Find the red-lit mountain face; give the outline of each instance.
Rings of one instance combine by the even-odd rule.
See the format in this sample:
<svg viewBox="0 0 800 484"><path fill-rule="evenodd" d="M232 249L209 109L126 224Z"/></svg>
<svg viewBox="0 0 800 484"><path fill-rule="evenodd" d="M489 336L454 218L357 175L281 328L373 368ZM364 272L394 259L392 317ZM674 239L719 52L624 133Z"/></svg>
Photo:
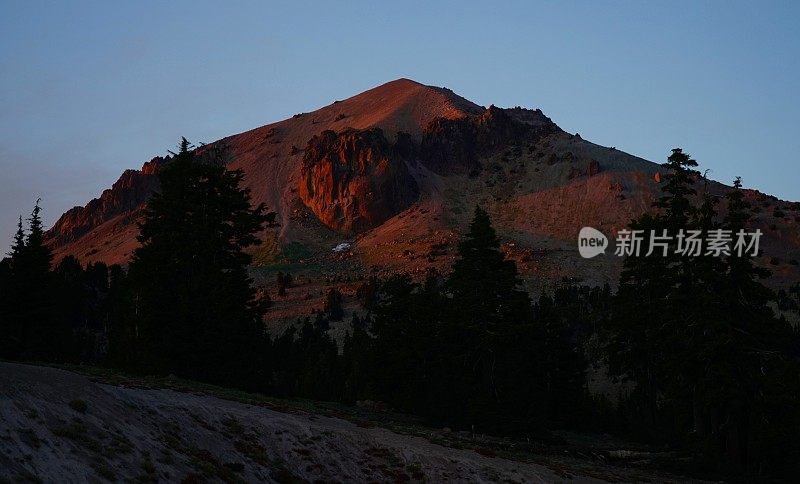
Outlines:
<svg viewBox="0 0 800 484"><path fill-rule="evenodd" d="M279 301L273 312L289 317L294 303L305 300L304 307L321 307L319 292L334 282L352 296L359 280L371 274L407 273L420 274L432 266L445 272L452 262L458 239L469 223L475 204L486 207L504 243L503 250L516 261L530 288L547 287L568 276L590 284L615 283L622 260L610 254L583 260L577 253L576 237L582 226L596 227L610 236L648 209L660 190L661 166L610 147L603 147L563 131L538 109L481 107L446 90L400 79L314 111L213 142L200 149L201 153L224 148L230 169L242 169L254 202L264 202L278 214L279 228L262 233L263 244L254 250L254 276L259 283L271 284L278 269L294 273L298 282L286 301ZM149 195L157 188L157 170L170 159L158 157L144 164L141 170L129 170L97 199L66 212L47 234L58 259L68 254L89 261L125 264L137 245L137 220ZM780 287L797 280L800 255L800 205L752 191L747 194L757 211L752 224L764 232L762 264L774 271L770 283ZM709 189L723 195L726 186L711 182ZM336 252L331 249L344 242L350 248Z"/></svg>

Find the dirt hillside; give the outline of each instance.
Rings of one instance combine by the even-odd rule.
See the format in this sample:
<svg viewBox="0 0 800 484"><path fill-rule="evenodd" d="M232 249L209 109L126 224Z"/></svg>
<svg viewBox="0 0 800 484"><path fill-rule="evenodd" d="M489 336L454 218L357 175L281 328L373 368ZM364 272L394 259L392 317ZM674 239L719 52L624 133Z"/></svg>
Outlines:
<svg viewBox="0 0 800 484"><path fill-rule="evenodd" d="M365 422L347 420L255 399L249 403L221 399L205 392L176 386L172 389L100 383L78 374L58 369L0 362L0 482L105 482L109 481L230 482L444 482L622 482L649 479L675 483L669 476L557 456L537 458L542 464L500 458L487 448L468 449L431 443L439 431L419 431L414 435L397 433Z"/></svg>

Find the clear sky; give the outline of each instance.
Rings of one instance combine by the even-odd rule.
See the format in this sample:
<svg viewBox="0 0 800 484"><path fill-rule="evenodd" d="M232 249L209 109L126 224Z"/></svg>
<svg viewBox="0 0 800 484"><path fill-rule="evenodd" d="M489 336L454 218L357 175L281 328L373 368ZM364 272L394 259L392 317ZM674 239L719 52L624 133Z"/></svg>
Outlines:
<svg viewBox="0 0 800 484"><path fill-rule="evenodd" d="M740 174L747 185L789 200L800 200L800 2L554 2L432 2L224 2L0 1L0 248L8 247L18 214L27 214L40 196L48 226L67 208L83 204L111 185L125 168L139 168L143 162L174 147L180 135L203 143L307 111L400 77L449 88L481 105L539 107L566 131L661 163L674 146L684 147L716 179L727 183Z"/></svg>

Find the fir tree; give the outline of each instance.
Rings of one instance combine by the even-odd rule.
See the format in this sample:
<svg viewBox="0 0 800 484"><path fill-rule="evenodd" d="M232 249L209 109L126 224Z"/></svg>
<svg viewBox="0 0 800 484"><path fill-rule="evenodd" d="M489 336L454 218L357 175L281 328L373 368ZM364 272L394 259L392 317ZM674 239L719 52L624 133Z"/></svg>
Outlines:
<svg viewBox="0 0 800 484"><path fill-rule="evenodd" d="M249 190L241 188L243 173L239 170L228 171L219 159L199 160L189 142L183 137L178 152L159 174L160 190L149 200L140 229L139 241L142 246L134 253L130 266L133 314L130 323L136 327L126 332L135 338L135 357L130 359L140 365L139 370L172 373L194 378L230 384L249 385L262 377L257 374L265 337L261 319L264 309L257 299L246 269L251 257L243 250L260 242L256 236L267 221L265 205L251 207Z"/></svg>
<svg viewBox="0 0 800 484"><path fill-rule="evenodd" d="M41 209L38 199L28 220L28 230L26 235L20 221L9 258L4 319L7 327L8 342L4 349L5 357L31 360L64 361L66 354L67 342L70 336L67 328L59 324L56 305L56 289L51 269L52 253L44 242L44 232L40 215Z"/></svg>
<svg viewBox="0 0 800 484"><path fill-rule="evenodd" d="M24 251L25 245L25 233L23 228L22 217L20 214L18 222L17 230L14 236L14 241L12 245L11 251L8 256L13 259L18 256Z"/></svg>
<svg viewBox="0 0 800 484"><path fill-rule="evenodd" d="M10 254L0 262L0 336L0 357L9 358L14 358L19 355L22 342L22 327L17 321L19 310L17 306L18 302L17 285L14 268L15 262L18 264L25 248L25 234L22 219L20 215Z"/></svg>
<svg viewBox="0 0 800 484"><path fill-rule="evenodd" d="M668 227L676 230L686 227L694 210L691 197L697 193L693 186L696 173L697 162L679 148L675 148L662 166L668 170L663 187L663 194L653 205L662 210L662 215Z"/></svg>
<svg viewBox="0 0 800 484"><path fill-rule="evenodd" d="M647 416L638 427L659 441L692 447L711 464L721 469L758 474L764 472L765 464L781 463L783 473L787 463L797 461L800 445L777 445L778 440L790 441L788 428L796 428L800 417L800 373L790 351L798 335L783 321L776 318L768 305L775 295L759 281L768 274L753 264L751 254L739 254L731 242L729 256L716 257L703 253L697 256L628 258L625 263L611 325L612 335L608 350L612 373L633 380L636 389L626 404L633 418ZM746 228L750 213L738 178L727 195L727 213L721 223L717 220L716 199L706 187L699 206L694 206L691 168L697 165L681 153L673 153L671 182L665 185L665 194L656 205L661 211L654 216L645 216L631 226L638 228L670 229L673 235L681 230L701 230L706 240L712 230L729 230L735 241L739 231Z"/></svg>
<svg viewBox="0 0 800 484"><path fill-rule="evenodd" d="M272 357L274 372L273 389L280 395L310 398L322 400L335 400L342 399L340 363L337 345L326 331L327 322L322 314L318 312L316 321L312 323L309 317L299 322L299 330L293 325L286 329L272 346Z"/></svg>
<svg viewBox="0 0 800 484"><path fill-rule="evenodd" d="M799 468L787 464L799 461L800 447L792 436L800 421L800 368L796 359L792 357L792 349L798 340L797 334L785 320L776 318L769 304L776 295L760 281L769 276L769 271L756 266L749 251L739 252L731 243L731 254L726 258L715 307L720 311L718 329L704 351L706 374L701 384L704 390L702 427L696 430L715 444L709 447L716 452L722 465L750 473L781 472L796 473ZM730 230L735 242L741 230L746 237L751 208L745 198L740 178L736 178L732 189L727 194L728 210L721 227ZM776 469L776 463L782 463L783 469Z"/></svg>
<svg viewBox="0 0 800 484"><path fill-rule="evenodd" d="M674 149L664 166L668 169L662 189L663 195L653 203L656 214L646 214L630 223L630 231L641 230L644 237L641 254L625 258L611 321L612 336L607 347L611 374L636 382L635 390L629 404L638 410L635 416L645 420L637 428L646 432L642 437L671 439L682 433L688 419L687 398L665 400L662 396L672 390L683 392L692 386L682 379L696 368L686 348L690 333L696 329L696 322L692 311L702 307L702 292L694 289L697 283L697 275L693 273L695 257L678 253L677 235L682 231L698 228L698 216L691 197L696 194L694 183L696 162L680 149ZM656 245L650 254L651 234L670 237L666 256ZM669 417L665 417L665 406L678 405ZM675 426L675 419L683 419L683 423Z"/></svg>
<svg viewBox="0 0 800 484"><path fill-rule="evenodd" d="M380 399L375 391L374 384L377 375L383 374L385 371L378 362L374 348L375 339L367 333L364 322L354 315L354 319L351 331L346 334L342 345L341 368L342 375L341 388L342 400L347 403L353 403L359 400L371 400Z"/></svg>
<svg viewBox="0 0 800 484"><path fill-rule="evenodd" d="M445 287L451 298L447 303L452 310L444 316L438 330L437 341L440 346L434 379L438 384L435 390L441 405L438 411L463 425L477 425L485 428L523 433L534 431L541 427L542 407L540 358L543 341L542 329L534 324L532 306L528 295L522 288L514 262L506 260L499 248L499 241L487 213L477 206L468 232L459 246L459 256Z"/></svg>
<svg viewBox="0 0 800 484"><path fill-rule="evenodd" d="M432 288L428 291L405 276L393 276L380 285L374 310L374 320L371 332L376 336L373 345L375 367L381 369L373 374L374 381L373 386L379 400L391 402L401 409L430 416L432 406L435 402L431 392L440 382L431 380L431 361L440 341L436 336L436 327L441 306L438 292Z"/></svg>
<svg viewBox="0 0 800 484"><path fill-rule="evenodd" d="M544 328L544 346L541 360L543 384L547 397L547 416L550 423L562 426L577 426L584 413L587 395L586 386L586 371L587 363L580 345L579 334L581 330L580 325L589 319L588 312L581 305L585 304L577 287L571 284L557 289L553 297L543 293L534 307L536 322Z"/></svg>

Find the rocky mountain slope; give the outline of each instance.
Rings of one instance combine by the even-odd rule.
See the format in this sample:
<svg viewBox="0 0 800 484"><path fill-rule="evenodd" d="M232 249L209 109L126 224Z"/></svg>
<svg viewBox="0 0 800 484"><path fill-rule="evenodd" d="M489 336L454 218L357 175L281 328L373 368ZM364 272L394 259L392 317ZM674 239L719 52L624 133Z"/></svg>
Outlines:
<svg viewBox="0 0 800 484"><path fill-rule="evenodd" d="M564 132L538 109L481 107L443 88L427 86L401 78L321 109L219 140L201 148L200 152L225 152L230 168L243 170L255 202L264 202L278 214L279 228L261 234L265 243L255 251L255 260L264 270L254 272L263 284L273 280L269 268L280 262L310 279L330 281L337 264L347 258L346 279L399 272L418 274L432 266L445 271L452 261L458 237L467 225L475 204L482 204L491 215L509 256L515 259L533 289L548 286L568 276L590 284L615 283L622 260L609 254L586 260L577 256L576 235L582 226L593 226L611 236L647 209L660 190L660 165ZM169 158L155 158L138 170L129 170L99 198L65 213L47 234L58 258L71 254L83 260L125 264L136 246L136 221L149 194L157 188L156 172ZM758 211L752 225L764 232L762 264L773 270L772 285L782 287L798 280L800 253L800 206L753 191L747 194ZM707 189L721 196L727 187L711 181ZM340 254L330 250L343 242L351 248ZM301 297L317 298L316 286Z"/></svg>

